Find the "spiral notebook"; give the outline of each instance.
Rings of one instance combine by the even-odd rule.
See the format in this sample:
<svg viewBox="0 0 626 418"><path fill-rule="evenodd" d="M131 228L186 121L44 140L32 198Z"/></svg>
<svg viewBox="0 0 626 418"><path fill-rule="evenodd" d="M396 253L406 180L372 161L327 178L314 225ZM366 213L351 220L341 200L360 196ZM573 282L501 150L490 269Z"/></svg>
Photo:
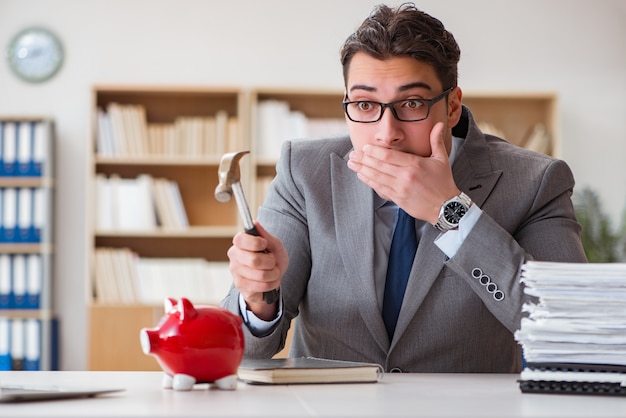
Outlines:
<svg viewBox="0 0 626 418"><path fill-rule="evenodd" d="M588 364L558 363L529 363L525 369L521 372L519 381L520 389L523 393L577 394L584 395L626 396L626 366L620 365Z"/></svg>

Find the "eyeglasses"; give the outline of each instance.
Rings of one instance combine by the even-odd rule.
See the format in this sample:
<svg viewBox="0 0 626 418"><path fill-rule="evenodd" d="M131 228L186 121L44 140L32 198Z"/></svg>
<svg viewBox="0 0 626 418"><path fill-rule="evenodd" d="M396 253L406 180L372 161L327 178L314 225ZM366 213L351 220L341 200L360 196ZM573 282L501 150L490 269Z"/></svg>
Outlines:
<svg viewBox="0 0 626 418"><path fill-rule="evenodd" d="M437 96L431 99L404 99L387 103L363 100L357 101L348 101L346 94L343 104L344 110L349 119L354 122L365 123L371 123L379 121L382 118L385 108L389 108L395 118L400 121L407 122L416 122L428 118L431 107L443 98L455 88L450 87Z"/></svg>

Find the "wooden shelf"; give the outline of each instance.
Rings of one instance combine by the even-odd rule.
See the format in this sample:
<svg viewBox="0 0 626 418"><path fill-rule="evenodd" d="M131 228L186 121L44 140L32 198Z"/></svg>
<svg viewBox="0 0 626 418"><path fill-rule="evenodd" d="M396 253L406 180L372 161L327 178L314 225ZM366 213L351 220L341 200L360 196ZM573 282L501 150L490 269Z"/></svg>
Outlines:
<svg viewBox="0 0 626 418"><path fill-rule="evenodd" d="M209 261L227 261L226 252L232 244L232 238L242 227L234 200L226 204L215 201L214 190L218 183L217 172L220 156L182 156L103 157L92 152L93 175L117 175L123 178L135 178L142 174L170 179L178 183L191 227L179 230L157 228L143 231L99 231L92 228L90 244L92 252L101 247L129 248L141 257L203 258ZM251 155L241 159L242 182L253 217L264 198L267 185L275 175L275 166L278 156L259 155L257 125L259 121L258 104L265 100L285 101L290 109L302 113L306 118L343 120L342 91L261 88L251 90L193 87L166 87L96 86L93 90L93 109L102 108L113 102L145 106L148 123L172 123L179 116L211 116L221 109L240 118L241 150L251 150ZM155 361L141 352L138 340L139 330L143 327L153 327L162 315L162 307L139 305L100 304L97 299L89 299L90 321L89 368L93 370L160 370ZM557 97L550 93L477 93L465 94L464 101L471 109L478 121L493 124L504 132L509 141L522 145L533 127L540 123L545 125L553 140L552 153L558 152ZM117 341L122 345L116 350L109 350L110 341ZM287 348L278 355L287 356ZM88 283L93 283L93 277L88 277Z"/></svg>
<svg viewBox="0 0 626 418"><path fill-rule="evenodd" d="M139 333L142 328L153 328L158 322L163 313L163 308L133 305L129 306L121 305L105 306L93 304L89 308L89 353L88 357L89 369L99 371L118 370L141 371L160 371L161 369L154 357L145 355L142 351L139 341Z"/></svg>
<svg viewBox="0 0 626 418"><path fill-rule="evenodd" d="M0 246L0 254L53 254L53 245L49 243L2 243Z"/></svg>
<svg viewBox="0 0 626 418"><path fill-rule="evenodd" d="M215 199L214 193L219 181L218 172L221 155L174 154L166 155L116 155L102 156L94 149L91 154L93 176L108 178L115 175L121 179L133 179L146 174L155 179L162 178L177 183L190 227L178 228L157 227L143 230L99 230L92 226L90 243L93 256L90 261L89 300L90 327L93 331L89 339L89 368L93 370L160 370L153 358L142 353L137 338L142 327L155 327L163 312L163 308L138 304L100 303L92 284L95 280L95 254L99 248L128 249L141 258L186 259L203 259L209 262L225 262L227 250L232 244L232 238L241 228L236 202L221 203ZM210 118L222 111L238 119L238 143L245 149L245 122L248 113L244 103L245 94L237 89L221 89L193 88L96 86L93 90L93 115L99 109L106 110L110 103L125 105L140 105L145 111L147 124L174 124L182 117L197 117ZM250 158L241 162L242 184L249 185ZM110 341L127 341L121 349L112 351L107 347ZM94 117L94 140L98 133ZM96 210L92 200L90 206L92 215Z"/></svg>
<svg viewBox="0 0 626 418"><path fill-rule="evenodd" d="M556 94L550 93L471 93L464 96L463 101L470 109L478 123L488 123L502 131L505 139L514 144L524 147L534 127L538 124L544 125L550 134L552 145L548 153L557 157L560 149L557 116L557 108L558 104Z"/></svg>

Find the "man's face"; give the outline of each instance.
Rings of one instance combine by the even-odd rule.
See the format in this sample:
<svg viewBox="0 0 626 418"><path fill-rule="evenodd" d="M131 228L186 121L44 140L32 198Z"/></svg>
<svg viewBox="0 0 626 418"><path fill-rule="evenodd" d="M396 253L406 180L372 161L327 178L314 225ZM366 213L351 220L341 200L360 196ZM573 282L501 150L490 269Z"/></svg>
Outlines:
<svg viewBox="0 0 626 418"><path fill-rule="evenodd" d="M395 57L384 60L379 60L359 51L351 60L346 81L346 94L349 101L365 100L386 103L406 99L431 99L439 95L447 86L442 86L432 66L415 60L409 57ZM416 122L405 122L395 119L390 109L386 108L381 119L372 123L360 123L351 121L346 117L353 146L360 151L364 145L369 144L392 148L424 157L431 156L430 133L436 122L445 122L444 137L447 150L450 151L451 129L459 120L461 91L456 88L449 95L449 100L443 99L434 104L427 119Z"/></svg>

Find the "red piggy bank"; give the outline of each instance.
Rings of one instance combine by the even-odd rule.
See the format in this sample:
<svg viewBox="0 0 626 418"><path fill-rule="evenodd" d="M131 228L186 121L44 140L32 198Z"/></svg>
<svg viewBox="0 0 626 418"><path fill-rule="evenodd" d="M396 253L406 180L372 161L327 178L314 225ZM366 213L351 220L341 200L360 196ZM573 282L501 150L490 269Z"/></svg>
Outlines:
<svg viewBox="0 0 626 418"><path fill-rule="evenodd" d="M150 329L145 328L140 331L140 340L143 352L154 356L165 373L162 387L177 390L190 390L197 383L214 383L219 389L235 389L237 385L237 370L243 356L244 342L241 318L227 310L216 306L194 306L188 299L182 298L177 302L173 299L165 299L165 313L156 328Z"/></svg>

